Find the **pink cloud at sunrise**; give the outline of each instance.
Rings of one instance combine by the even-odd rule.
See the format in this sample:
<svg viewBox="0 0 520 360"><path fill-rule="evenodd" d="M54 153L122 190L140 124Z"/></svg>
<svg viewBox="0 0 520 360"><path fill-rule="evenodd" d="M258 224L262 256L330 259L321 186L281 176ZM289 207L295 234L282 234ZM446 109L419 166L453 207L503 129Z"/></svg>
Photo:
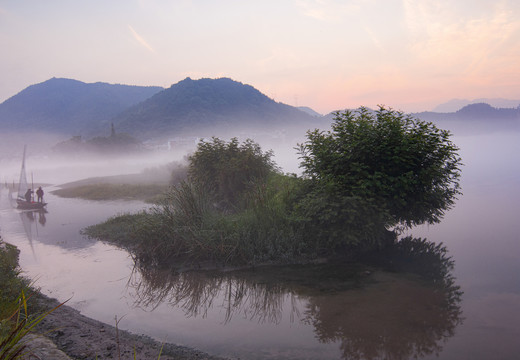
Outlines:
<svg viewBox="0 0 520 360"><path fill-rule="evenodd" d="M0 102L28 86L55 77L65 77L87 82L103 82L139 85L157 85L167 87L187 77L228 77L253 86L274 99L291 105L308 106L321 113L349 107L385 105L406 111L430 110L436 105L454 98L520 98L520 73L517 69L520 62L520 5L517 1L466 0L452 1L386 0L358 0L210 1L168 1L156 0L72 2L22 0L0 4L0 43L3 55L0 59Z"/></svg>

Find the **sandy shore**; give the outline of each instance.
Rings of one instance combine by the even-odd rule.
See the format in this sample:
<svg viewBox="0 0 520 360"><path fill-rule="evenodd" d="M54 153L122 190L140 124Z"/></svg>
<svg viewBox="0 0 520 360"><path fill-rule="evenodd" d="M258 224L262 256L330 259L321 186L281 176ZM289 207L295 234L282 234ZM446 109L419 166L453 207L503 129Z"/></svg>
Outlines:
<svg viewBox="0 0 520 360"><path fill-rule="evenodd" d="M54 343L57 348L73 359L140 359L144 360L157 359L165 360L182 359L206 359L211 360L224 359L189 348L172 344L162 344L146 336L132 334L126 331L118 330L114 327L86 317L82 315L76 310L68 306L64 305L47 316L39 326L37 332L42 333ZM56 355L47 358L51 353L55 353L56 349L44 339L31 339L35 354L41 353L40 358L57 359ZM59 304L57 300L41 295L38 301L44 309L51 309Z"/></svg>

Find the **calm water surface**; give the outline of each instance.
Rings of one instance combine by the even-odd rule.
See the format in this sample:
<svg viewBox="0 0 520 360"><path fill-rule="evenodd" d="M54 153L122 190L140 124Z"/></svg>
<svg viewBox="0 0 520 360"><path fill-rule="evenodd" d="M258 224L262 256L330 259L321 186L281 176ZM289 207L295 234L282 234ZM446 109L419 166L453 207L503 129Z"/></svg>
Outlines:
<svg viewBox="0 0 520 360"><path fill-rule="evenodd" d="M456 139L465 163L463 182L464 194L441 224L411 230L410 234L445 244L454 260L456 282L464 293L461 302L450 300L450 293L441 292L413 277L379 272L364 276L364 269L356 269L363 286L357 287L350 277L318 267L307 273L302 268L266 269L225 274L205 273L166 274L139 270L125 251L82 237L78 230L121 212L137 211L147 206L139 202L97 202L59 198L47 193L48 209L46 214L32 213L32 217L11 208L5 191L0 198L0 231L5 240L18 246L21 251L20 264L29 277L36 279L43 292L62 301L70 298L69 304L88 316L114 325L114 316L121 318L120 327L167 341L198 348L214 354L251 359L406 359L410 358L475 359L514 359L520 352L520 258L519 223L520 146L517 135L467 137Z"/></svg>

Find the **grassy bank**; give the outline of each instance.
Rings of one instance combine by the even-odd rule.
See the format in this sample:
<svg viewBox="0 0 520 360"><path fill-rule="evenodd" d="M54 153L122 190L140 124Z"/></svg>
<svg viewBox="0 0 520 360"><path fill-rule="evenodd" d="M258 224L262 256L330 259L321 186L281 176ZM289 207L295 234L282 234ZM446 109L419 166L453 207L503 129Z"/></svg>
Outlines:
<svg viewBox="0 0 520 360"><path fill-rule="evenodd" d="M96 184L93 184L64 188L52 191L52 193L58 196L66 198L79 198L89 200L139 200L151 203L159 203L163 198L163 194L168 190L169 186L165 184L121 184L100 183Z"/></svg>
<svg viewBox="0 0 520 360"><path fill-rule="evenodd" d="M15 247L6 243L0 237L0 359L15 359L22 358L27 352L27 341L26 337L29 333L43 318L42 316L28 315L34 313L37 309L33 296L35 292L30 286L29 281L20 275L20 269L18 265L19 250Z"/></svg>
<svg viewBox="0 0 520 360"><path fill-rule="evenodd" d="M20 275L20 270L18 263L19 250L14 246L6 243L0 238L0 319L5 319L12 315L18 305L15 303L23 290L25 291L29 289L29 281Z"/></svg>
<svg viewBox="0 0 520 360"><path fill-rule="evenodd" d="M177 184L186 179L187 173L187 168L185 164L173 162L162 166L146 169L140 173L88 178L60 185L60 189L51 192L55 195L66 198L77 198L100 201L105 200L137 200L144 201L148 203L159 203L164 199L164 195L172 184Z"/></svg>

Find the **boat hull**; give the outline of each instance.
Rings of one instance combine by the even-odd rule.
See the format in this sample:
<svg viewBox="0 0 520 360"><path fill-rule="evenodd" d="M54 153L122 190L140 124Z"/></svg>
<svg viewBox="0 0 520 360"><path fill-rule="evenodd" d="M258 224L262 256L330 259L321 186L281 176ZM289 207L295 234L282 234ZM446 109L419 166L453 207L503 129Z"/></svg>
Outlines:
<svg viewBox="0 0 520 360"><path fill-rule="evenodd" d="M28 210L43 209L47 204L48 203L38 202L29 202L21 200L17 200L17 208L19 209Z"/></svg>

